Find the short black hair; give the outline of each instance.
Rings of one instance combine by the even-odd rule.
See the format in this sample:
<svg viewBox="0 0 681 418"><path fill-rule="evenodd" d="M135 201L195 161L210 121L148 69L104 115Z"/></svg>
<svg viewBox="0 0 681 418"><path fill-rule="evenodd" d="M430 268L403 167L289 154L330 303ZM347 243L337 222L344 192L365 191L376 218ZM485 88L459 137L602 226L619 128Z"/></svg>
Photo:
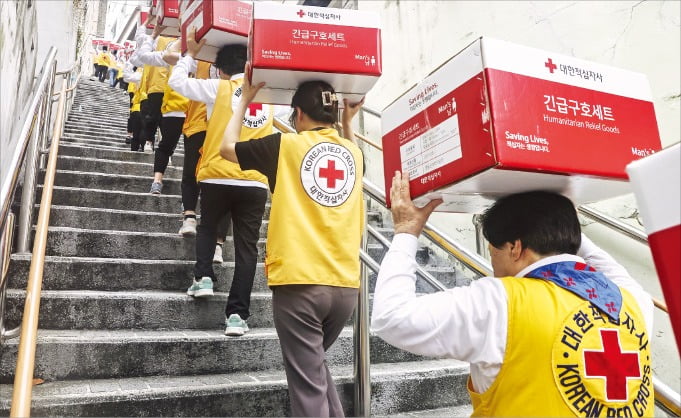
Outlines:
<svg viewBox="0 0 681 418"><path fill-rule="evenodd" d="M107 51L108 49L108 47L107 46L103 46L102 49L103 51Z"/></svg>
<svg viewBox="0 0 681 418"><path fill-rule="evenodd" d="M293 108L299 107L303 113L307 114L314 121L325 123L336 123L338 119L338 101L335 95L335 90L329 83L319 80L302 82L298 87L292 99L291 106ZM326 93L327 99L327 104L324 104L323 97Z"/></svg>
<svg viewBox="0 0 681 418"><path fill-rule="evenodd" d="M239 44L228 44L219 49L216 55L215 66L224 73L231 76L235 74L243 73L247 58L247 47Z"/></svg>
<svg viewBox="0 0 681 418"><path fill-rule="evenodd" d="M573 203L566 197L556 193L543 191L534 191L514 194L501 198L485 211L482 217L483 234L489 243L498 249L507 242L511 243L519 239L524 247L529 248L541 255L562 254L576 254L581 244L581 230L578 217Z"/></svg>

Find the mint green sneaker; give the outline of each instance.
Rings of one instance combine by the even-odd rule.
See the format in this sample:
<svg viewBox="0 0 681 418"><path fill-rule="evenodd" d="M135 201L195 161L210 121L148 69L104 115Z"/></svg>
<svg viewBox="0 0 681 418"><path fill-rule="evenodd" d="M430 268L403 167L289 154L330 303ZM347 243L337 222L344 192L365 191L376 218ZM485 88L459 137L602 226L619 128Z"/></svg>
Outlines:
<svg viewBox="0 0 681 418"><path fill-rule="evenodd" d="M202 277L200 281L194 280L193 284L189 287L187 291L187 295L197 297L202 297L213 296L213 283L211 277Z"/></svg>
<svg viewBox="0 0 681 418"><path fill-rule="evenodd" d="M246 321L242 319L238 314L231 314L227 320L226 318L226 324L225 335L230 336L241 336L249 331Z"/></svg>

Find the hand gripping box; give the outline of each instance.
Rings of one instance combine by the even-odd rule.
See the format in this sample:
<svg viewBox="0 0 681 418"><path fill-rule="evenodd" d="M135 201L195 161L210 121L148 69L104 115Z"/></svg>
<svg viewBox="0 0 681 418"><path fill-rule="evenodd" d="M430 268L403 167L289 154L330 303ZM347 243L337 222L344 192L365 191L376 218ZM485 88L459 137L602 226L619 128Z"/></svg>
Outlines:
<svg viewBox="0 0 681 418"><path fill-rule="evenodd" d="M142 25L147 19L148 14L149 16L150 11L148 10L142 10L139 15L140 19L139 24ZM151 35L155 26L153 23L150 23L145 26L145 32L147 35Z"/></svg>
<svg viewBox="0 0 681 418"><path fill-rule="evenodd" d="M167 27L162 31L161 35L166 36L180 37L180 16L178 0L158 0L156 9L157 13L157 20L158 24Z"/></svg>
<svg viewBox="0 0 681 418"><path fill-rule="evenodd" d="M332 85L342 98L358 101L371 89L381 75L382 64L380 19L376 13L346 9L285 5L269 2L254 2L253 18L249 41L249 60L252 65L251 81L255 84L262 82L266 83L255 98L255 102L288 105L299 84L309 80L323 80Z"/></svg>
<svg viewBox="0 0 681 418"><path fill-rule="evenodd" d="M196 59L214 63L216 54L221 47L228 44L248 45L248 33L251 25L252 7L251 3L234 0L228 1L218 0L194 0L185 10L182 16L182 52L186 53L186 37L192 27L196 27L196 41L207 39Z"/></svg>
<svg viewBox="0 0 681 418"><path fill-rule="evenodd" d="M624 167L631 161L659 150L661 145L649 85L645 75L484 37L474 42L434 71L425 79L386 107L382 114L383 153L386 194L387 198L395 170L409 171L411 193L416 205L422 206L432 199L441 198L445 201L437 211L479 213L501 196L524 191L544 190L562 193L578 204L596 201L631 192Z"/></svg>
<svg viewBox="0 0 681 418"><path fill-rule="evenodd" d="M681 147L678 143L653 155L643 158L628 165L626 170L629 175L643 223L648 235L648 240L660 282L668 308L678 347L681 354L681 192Z"/></svg>

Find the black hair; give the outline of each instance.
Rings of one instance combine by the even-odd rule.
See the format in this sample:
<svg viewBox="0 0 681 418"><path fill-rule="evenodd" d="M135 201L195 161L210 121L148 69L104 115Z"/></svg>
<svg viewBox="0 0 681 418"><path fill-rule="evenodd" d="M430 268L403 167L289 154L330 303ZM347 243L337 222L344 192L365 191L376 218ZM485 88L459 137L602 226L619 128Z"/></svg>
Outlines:
<svg viewBox="0 0 681 418"><path fill-rule="evenodd" d="M216 54L215 65L218 69L222 70L222 72L230 76L243 72L247 58L247 47L239 44L229 44L220 48Z"/></svg>
<svg viewBox="0 0 681 418"><path fill-rule="evenodd" d="M102 49L104 51L108 51L108 47L107 46L103 46Z"/></svg>
<svg viewBox="0 0 681 418"><path fill-rule="evenodd" d="M112 50L112 54L113 56L117 56L117 52L119 51L116 50Z"/></svg>
<svg viewBox="0 0 681 418"><path fill-rule="evenodd" d="M484 212L482 219L483 234L489 243L498 249L507 242L513 243L518 238L524 247L529 248L541 255L562 254L576 254L581 244L581 230L577 214L574 205L568 198L556 193L541 191L534 191L509 195L500 199Z"/></svg>
<svg viewBox="0 0 681 418"><path fill-rule="evenodd" d="M299 85L292 99L291 106L293 108L299 107L303 113L307 114L311 119L318 122L334 124L338 121L338 101L336 97L334 88L325 81L318 80L304 82ZM295 120L295 109L294 114L290 117Z"/></svg>

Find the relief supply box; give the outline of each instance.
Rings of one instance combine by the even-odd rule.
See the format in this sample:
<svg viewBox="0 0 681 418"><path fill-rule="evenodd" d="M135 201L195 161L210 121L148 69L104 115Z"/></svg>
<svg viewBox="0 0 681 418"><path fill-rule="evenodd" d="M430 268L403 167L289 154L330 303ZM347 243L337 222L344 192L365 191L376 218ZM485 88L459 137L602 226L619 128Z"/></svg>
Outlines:
<svg viewBox="0 0 681 418"><path fill-rule="evenodd" d="M180 16L178 0L158 0L156 8L157 22L159 25L167 27L161 32L162 36L180 37Z"/></svg>
<svg viewBox="0 0 681 418"><path fill-rule="evenodd" d="M648 241L669 313L676 339L677 347L681 354L681 260L679 256L681 252L681 145L678 143L655 154L636 161L628 165L626 170L629 175L638 206L648 237Z"/></svg>
<svg viewBox="0 0 681 418"><path fill-rule="evenodd" d="M202 1L200 0L179 0L178 4L179 6L179 11L180 15L184 21L183 13L184 14L187 9L188 8L196 1Z"/></svg>
<svg viewBox="0 0 681 418"><path fill-rule="evenodd" d="M632 161L658 151L661 146L650 87L645 75L484 37L475 41L385 108L381 117L386 195L387 199L395 170L409 171L411 193L416 205L421 207L436 197L444 200L437 211L478 213L501 196L531 190L555 191L568 196L576 205L605 199L631 192L624 167Z"/></svg>
<svg viewBox="0 0 681 418"><path fill-rule="evenodd" d="M253 19L249 39L249 60L252 65L252 72L249 76L253 84L265 82L265 86L258 93L253 101L264 103L290 105L292 97L300 83L311 80L323 80L331 84L338 93L341 106L343 97L357 102L371 89L381 75L382 64L380 19L378 14L371 12L320 7L285 5L269 2L254 2Z"/></svg>
<svg viewBox="0 0 681 418"><path fill-rule="evenodd" d="M228 1L218 0L194 0L186 9L182 17L182 53L186 53L186 37L192 27L196 27L196 41L207 39L196 58L203 61L214 62L216 54L221 47L228 44L248 45L248 33L251 25L252 7L251 3L234 0Z"/></svg>
<svg viewBox="0 0 681 418"><path fill-rule="evenodd" d="M149 17L150 11L148 10L142 10L139 15L140 19L139 24L141 25L145 23L143 22L146 22L148 15ZM145 32L147 35L151 35L155 26L153 23L150 23L145 26Z"/></svg>

